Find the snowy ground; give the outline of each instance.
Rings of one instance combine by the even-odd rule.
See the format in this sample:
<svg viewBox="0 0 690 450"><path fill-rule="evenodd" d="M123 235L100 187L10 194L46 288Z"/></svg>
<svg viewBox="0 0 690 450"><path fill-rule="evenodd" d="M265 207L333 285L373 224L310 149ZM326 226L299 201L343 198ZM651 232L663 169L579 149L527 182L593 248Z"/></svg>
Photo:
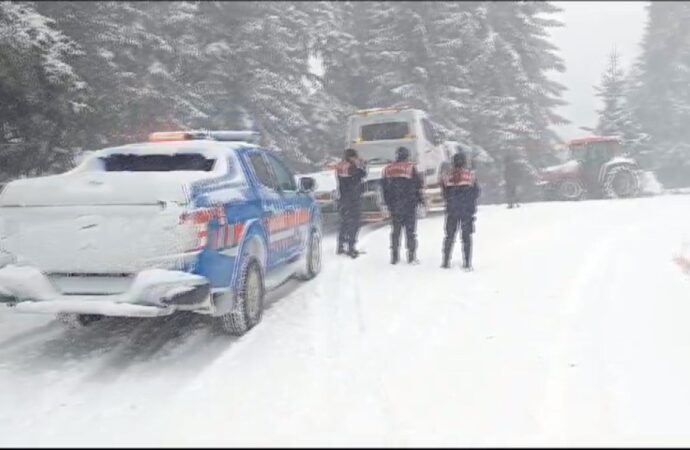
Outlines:
<svg viewBox="0 0 690 450"><path fill-rule="evenodd" d="M0 308L0 446L17 445L516 445L538 444L603 445L690 445L690 280L673 261L674 255L690 237L690 196L681 195L621 201L529 204L515 211L492 205L479 208L475 272L468 274L456 267L461 253L458 245L454 270L439 270L443 217L431 217L419 223L421 266L388 266L388 227L364 233L361 240L368 253L355 261L334 256L332 238L327 242L324 273L307 284L292 282L280 289L284 297L270 305L261 324L242 339L233 339L210 330L204 317L189 316L136 320L105 320L85 330L67 331L48 317L17 315Z"/></svg>

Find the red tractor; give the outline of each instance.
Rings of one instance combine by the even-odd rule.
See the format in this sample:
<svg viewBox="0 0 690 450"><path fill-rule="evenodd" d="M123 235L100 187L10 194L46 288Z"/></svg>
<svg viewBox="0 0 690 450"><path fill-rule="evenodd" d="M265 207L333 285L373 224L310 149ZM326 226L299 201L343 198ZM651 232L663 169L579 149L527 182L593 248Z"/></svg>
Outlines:
<svg viewBox="0 0 690 450"><path fill-rule="evenodd" d="M541 170L542 183L546 186L547 197L560 200L579 200L586 197L591 198L625 198L634 197L640 194L642 185L642 173L636 161L624 155L620 139L613 136L592 136L568 142L570 159L563 164L547 167Z"/></svg>

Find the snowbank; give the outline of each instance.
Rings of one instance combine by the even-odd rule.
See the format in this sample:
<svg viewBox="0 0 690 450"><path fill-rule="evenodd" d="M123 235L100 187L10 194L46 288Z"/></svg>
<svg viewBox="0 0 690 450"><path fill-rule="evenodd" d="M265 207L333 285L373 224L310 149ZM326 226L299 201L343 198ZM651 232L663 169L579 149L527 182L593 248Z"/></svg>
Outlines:
<svg viewBox="0 0 690 450"><path fill-rule="evenodd" d="M648 171L643 171L642 174L641 184L642 192L647 194L656 195L660 195L664 193L664 189L662 185L658 180L654 172Z"/></svg>

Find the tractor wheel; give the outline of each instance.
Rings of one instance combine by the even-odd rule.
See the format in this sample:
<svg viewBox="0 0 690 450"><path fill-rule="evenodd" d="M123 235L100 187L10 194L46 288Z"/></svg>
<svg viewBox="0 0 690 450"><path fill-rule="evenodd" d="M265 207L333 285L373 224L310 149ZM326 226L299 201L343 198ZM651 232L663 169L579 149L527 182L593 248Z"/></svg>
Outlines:
<svg viewBox="0 0 690 450"><path fill-rule="evenodd" d="M603 190L607 198L629 198L638 195L640 188L640 179L635 169L629 166L617 166L610 170L605 177L603 184Z"/></svg>
<svg viewBox="0 0 690 450"><path fill-rule="evenodd" d="M564 200L573 201L580 200L584 196L585 192L584 186L579 180L575 179L567 179L560 183L558 187L557 194L559 199Z"/></svg>

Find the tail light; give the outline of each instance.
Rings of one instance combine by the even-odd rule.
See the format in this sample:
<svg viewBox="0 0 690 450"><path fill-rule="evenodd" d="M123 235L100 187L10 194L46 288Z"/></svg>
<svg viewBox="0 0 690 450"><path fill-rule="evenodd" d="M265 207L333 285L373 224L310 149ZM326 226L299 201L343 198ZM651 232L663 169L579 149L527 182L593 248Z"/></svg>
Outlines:
<svg viewBox="0 0 690 450"><path fill-rule="evenodd" d="M194 235L194 242L186 252L199 251L208 248L218 251L237 247L241 241L244 231L244 223L236 223L228 224L226 215L223 207L215 207L199 209L185 213L180 216L180 225L191 228ZM217 225L212 234L209 229L209 225L215 218Z"/></svg>
<svg viewBox="0 0 690 450"><path fill-rule="evenodd" d="M226 220L225 216L225 212L223 208L204 208L185 213L180 216L180 224L192 228L194 233L195 239L194 243L188 251L198 251L202 250L208 245L209 229L210 222L214 219L218 219L219 222L224 225Z"/></svg>

